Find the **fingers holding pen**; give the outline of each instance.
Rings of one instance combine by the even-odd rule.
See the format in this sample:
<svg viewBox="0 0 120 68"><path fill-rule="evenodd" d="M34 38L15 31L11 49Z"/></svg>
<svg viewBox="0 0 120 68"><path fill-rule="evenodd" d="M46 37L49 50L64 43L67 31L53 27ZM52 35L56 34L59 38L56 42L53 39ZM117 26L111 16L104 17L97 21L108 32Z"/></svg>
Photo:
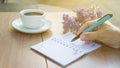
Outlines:
<svg viewBox="0 0 120 68"><path fill-rule="evenodd" d="M91 20L93 21L89 21L83 24L78 31L77 34L78 35L81 33L90 26L97 22L97 20Z"/></svg>
<svg viewBox="0 0 120 68"><path fill-rule="evenodd" d="M97 32L96 31L92 32L84 32L85 28L86 30L87 28L95 23L96 23L97 20L92 20L94 21L89 21L82 25L77 34L77 35L81 34L80 37L81 40L84 41L85 41L85 43L89 44L90 43L96 39L97 37L97 33L96 35Z"/></svg>

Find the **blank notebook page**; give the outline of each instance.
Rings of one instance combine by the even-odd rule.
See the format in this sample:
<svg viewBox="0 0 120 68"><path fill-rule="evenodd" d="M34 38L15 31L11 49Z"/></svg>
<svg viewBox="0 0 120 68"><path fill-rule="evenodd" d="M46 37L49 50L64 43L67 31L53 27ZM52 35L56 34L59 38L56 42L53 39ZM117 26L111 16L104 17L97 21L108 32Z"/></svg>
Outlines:
<svg viewBox="0 0 120 68"><path fill-rule="evenodd" d="M95 50L101 46L95 43L87 44L86 44L82 41L79 39L75 40L77 41L71 42L71 41L75 36L75 35L69 32L63 35L61 35L54 37L52 37L46 40L31 47L33 49L39 52L40 53L41 53L54 61L63 66L66 66L79 58L84 55L93 51L94 50Z"/></svg>

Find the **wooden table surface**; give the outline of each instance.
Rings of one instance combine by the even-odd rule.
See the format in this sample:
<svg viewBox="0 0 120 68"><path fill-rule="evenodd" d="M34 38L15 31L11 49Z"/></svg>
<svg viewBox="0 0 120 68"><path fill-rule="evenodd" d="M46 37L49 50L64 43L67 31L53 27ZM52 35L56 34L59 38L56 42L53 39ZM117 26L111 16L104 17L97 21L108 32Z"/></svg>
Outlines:
<svg viewBox="0 0 120 68"><path fill-rule="evenodd" d="M44 56L31 50L30 47L34 45L35 44L39 43L53 36L57 35L62 34L63 30L62 25L62 15L64 12L67 13L71 14L72 12L66 9L65 11L48 11L46 15L46 19L50 20L52 23L52 27L47 31L42 33L34 34L27 34L16 31L11 25L13 20L16 20L14 19L19 18L19 13L17 12L0 12L0 68L62 68L62 67L58 65ZM102 47L95 51L85 56L81 59L80 59L65 68L120 68L120 49L114 49L103 45ZM54 10L61 9L63 8L58 8L50 9L54 7L49 8L44 7L41 9L45 8L45 11L49 10L47 9ZM120 20L118 20L116 21L115 16L119 17L116 14L113 19L110 21L114 22L120 22Z"/></svg>

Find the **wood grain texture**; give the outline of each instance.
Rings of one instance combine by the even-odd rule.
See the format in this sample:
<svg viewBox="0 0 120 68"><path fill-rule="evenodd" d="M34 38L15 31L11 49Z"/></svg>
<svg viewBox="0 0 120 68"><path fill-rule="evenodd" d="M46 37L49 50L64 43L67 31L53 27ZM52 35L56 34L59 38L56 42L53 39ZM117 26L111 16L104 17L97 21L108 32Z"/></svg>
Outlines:
<svg viewBox="0 0 120 68"><path fill-rule="evenodd" d="M13 13L11 12L1 12L0 15L0 68L46 68L46 62L44 57L38 54L37 54L30 49L31 46L37 43L42 41L42 39L41 34L32 35L28 34L21 33L12 28L11 24L13 20L19 17L19 14L14 12Z"/></svg>
<svg viewBox="0 0 120 68"><path fill-rule="evenodd" d="M67 67L65 68L81 68L79 67L84 68L119 68L120 66L120 62L119 64L120 58L119 60L120 54L119 56L120 52L120 49L116 49L110 48L104 45L103 46L103 47L89 54L78 60L74 63L70 65ZM44 40L48 39L49 37L54 36L61 34L62 34L63 29L62 28L62 22L61 24L62 20L61 18L63 13L63 12L51 12L46 16L48 16L48 20L50 20L53 24L51 29L49 30L51 31L44 32L42 35ZM47 61L48 67L49 68L63 68L61 67L55 63L48 59Z"/></svg>
<svg viewBox="0 0 120 68"><path fill-rule="evenodd" d="M81 59L77 60L76 62L72 64L65 68L119 68L120 66L120 62L119 64L120 58L119 60L120 54L119 56L120 52L120 49L116 49L110 48L104 45L103 46L103 47L85 56ZM102 11L103 9L104 14L108 13L112 13L114 15L110 21L112 22L110 23L112 23L120 28L120 24L119 21L120 23L119 17L120 15L118 11L119 11L118 5L120 5L116 2L118 1L109 1L109 3L107 3L108 0L104 1L99 2L101 1L95 2L97 3L97 7L98 5ZM59 34L63 34L61 33L63 29L60 28L62 27L61 23L62 19L61 21L62 14L58 12L56 13L52 13L54 14L50 13L53 14L49 16L52 16L49 18L51 18L50 20L54 23L52 29L51 27L51 31L47 32L50 34L48 35L46 34L48 33L44 33L43 37L44 39L49 38L49 36L53 36ZM63 68L61 67L50 60L47 60L48 66L50 68ZM82 6L84 6L87 8L89 7L87 6L86 6L83 4L85 3L79 3L84 5L81 5ZM56 20L59 19L58 21ZM53 19L54 17L54 21ZM59 27L58 25L59 23Z"/></svg>
<svg viewBox="0 0 120 68"><path fill-rule="evenodd" d="M48 12L45 13L47 13L45 18L50 21L52 22L52 27L47 31L42 33L36 34L27 34L19 32L12 28L11 24L14 19L19 18L19 13L17 12L0 12L0 68L63 68L61 67L52 61L42 55L31 50L30 47L35 44L43 41L53 36L55 36L61 34L62 34L63 29L62 26L62 17L63 13L67 13L73 15L74 15L74 13L65 9L61 11L61 9L61 8L56 7L51 7L51 9L48 5L47 7L43 5L41 6L39 5L35 6L39 9L42 9ZM106 46L103 45L103 47L89 54L78 60L74 63L70 65L67 67L65 68L119 68L120 66L120 49L116 49L110 48ZM119 21L120 23L119 17L120 15L118 7L119 5L118 0L117 1L113 1L111 0L110 2L106 4L106 3L102 1L101 3L97 2L101 9L104 10L105 13L113 13L114 17L110 20L113 24L116 24L119 28L120 26ZM84 6L84 4L81 2L82 3L81 6ZM58 8L60 11L56 11ZM104 0L107 1L109 0ZM49 10L51 11L48 11Z"/></svg>

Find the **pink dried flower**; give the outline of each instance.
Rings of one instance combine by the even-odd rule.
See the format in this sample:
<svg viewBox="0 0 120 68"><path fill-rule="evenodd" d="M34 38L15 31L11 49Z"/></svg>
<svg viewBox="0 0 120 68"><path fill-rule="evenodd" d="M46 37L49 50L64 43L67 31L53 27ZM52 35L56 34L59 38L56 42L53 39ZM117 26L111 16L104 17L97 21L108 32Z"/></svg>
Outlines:
<svg viewBox="0 0 120 68"><path fill-rule="evenodd" d="M73 31L77 32L80 26L76 21L76 18L75 17L71 17L71 31Z"/></svg>
<svg viewBox="0 0 120 68"><path fill-rule="evenodd" d="M90 13L91 20L97 19L97 16L95 11L94 11Z"/></svg>
<svg viewBox="0 0 120 68"><path fill-rule="evenodd" d="M99 11L96 11L97 15L98 18L102 17L103 13L101 10L97 10Z"/></svg>
<svg viewBox="0 0 120 68"><path fill-rule="evenodd" d="M99 18L102 16L103 12L100 10L94 11L96 10L92 11L90 9L86 9L86 10L82 8L78 8L76 11L76 17L71 17L67 14L63 14L63 20L64 20L63 24L64 32L70 31L73 32L77 32L81 25L82 26L85 22Z"/></svg>
<svg viewBox="0 0 120 68"><path fill-rule="evenodd" d="M63 14L63 20L67 20L69 16L68 14Z"/></svg>

